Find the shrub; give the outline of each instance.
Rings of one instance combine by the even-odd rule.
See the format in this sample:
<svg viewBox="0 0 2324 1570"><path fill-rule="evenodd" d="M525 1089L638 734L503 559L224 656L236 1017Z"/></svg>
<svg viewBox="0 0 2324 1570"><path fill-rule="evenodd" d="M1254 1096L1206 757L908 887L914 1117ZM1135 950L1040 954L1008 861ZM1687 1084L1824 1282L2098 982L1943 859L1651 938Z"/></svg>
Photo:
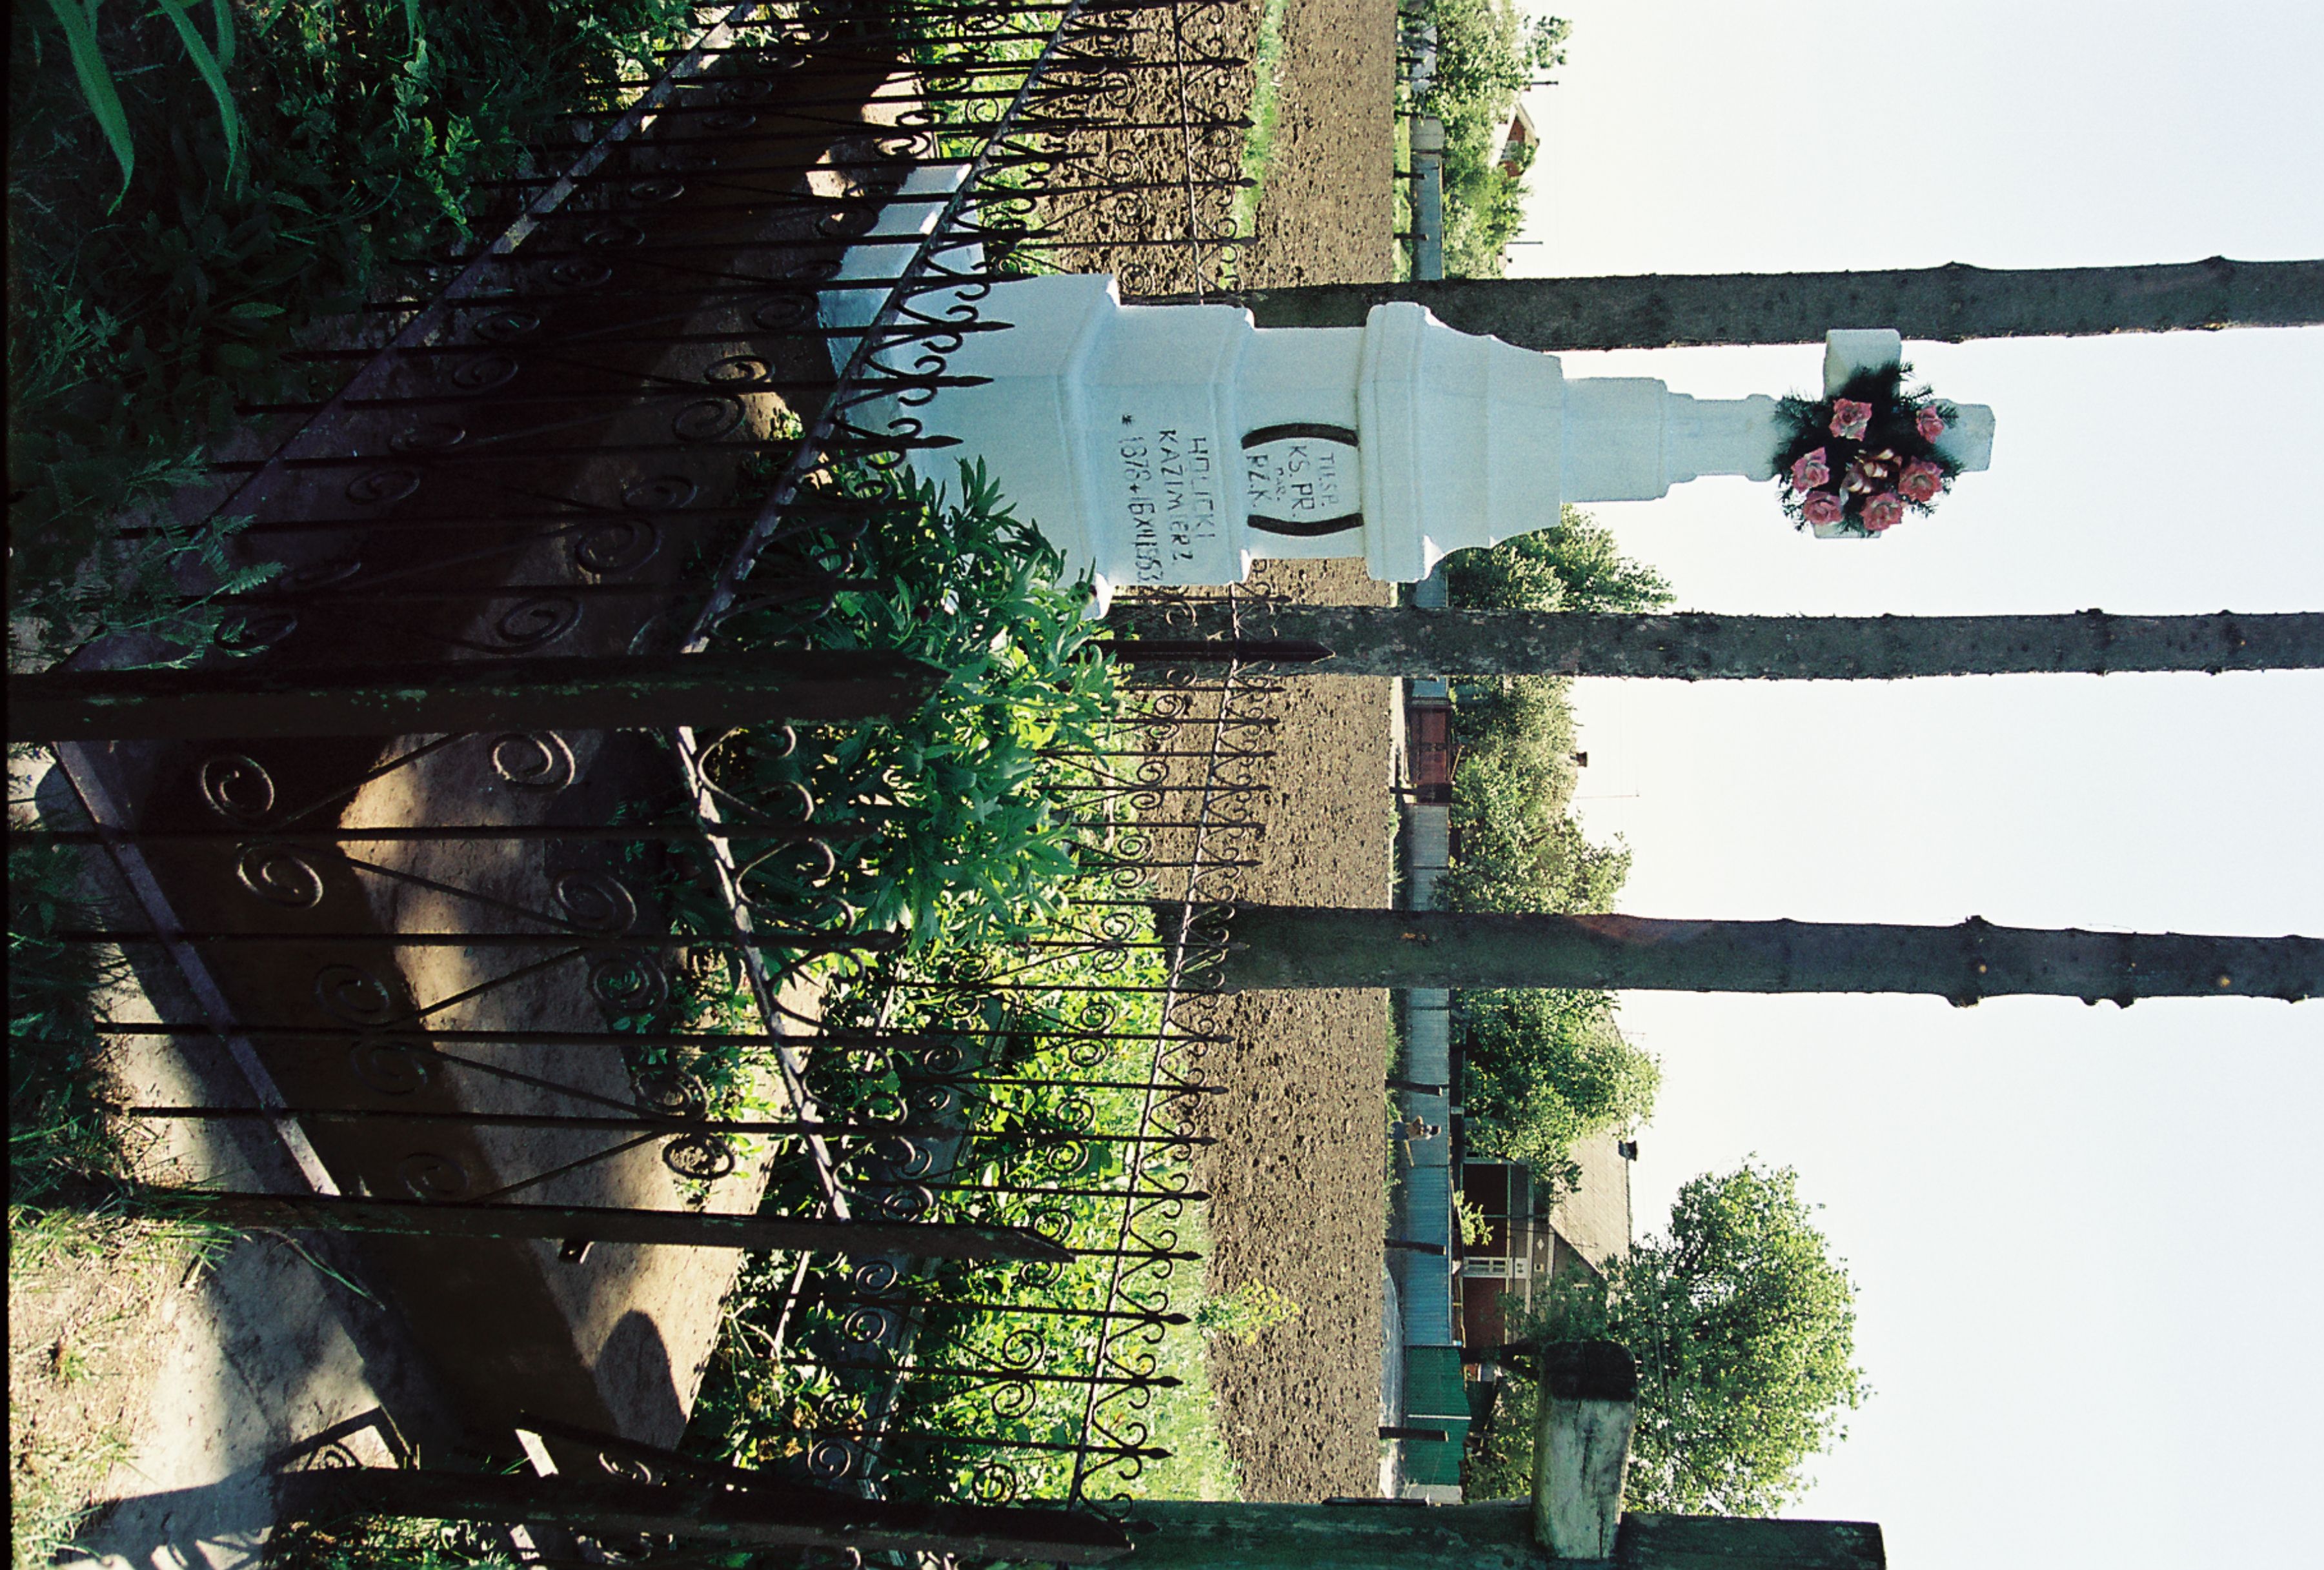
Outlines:
<svg viewBox="0 0 2324 1570"><path fill-rule="evenodd" d="M842 586L802 610L778 605L728 623L720 635L731 646L890 651L928 661L945 672L942 686L914 713L869 724L800 728L795 745L762 732L739 731L708 749L705 767L715 782L744 801L776 801L803 788L819 805L817 822L856 820L874 832L847 845L828 877L792 857L761 862L748 876L752 896L814 921L905 928L917 947L936 938L967 947L1021 935L1032 921L1058 914L1065 885L1079 874L1075 835L1053 785L1077 767L1070 756L1102 748L1117 708L1113 667L1087 646L1102 626L1082 616L1083 595L1057 585L1063 559L1003 503L981 465L961 466L959 495L899 470L853 466L837 482L844 499L872 510L874 526L804 550L801 567Z"/></svg>
<svg viewBox="0 0 2324 1570"><path fill-rule="evenodd" d="M677 0L552 0L520 6L420 8L395 0L288 5L239 6L240 25L189 35L186 6L94 8L88 28L60 31L71 5L16 6L10 22L9 605L19 660L44 660L142 614L111 600L118 582L175 584L213 540L121 537L115 532L201 476L204 448L235 425L238 403L321 396L329 378L290 356L380 280L387 263L466 241L484 210L483 181L528 171L523 143L559 114L608 102L691 22ZM196 650L217 631L215 617L148 628Z"/></svg>

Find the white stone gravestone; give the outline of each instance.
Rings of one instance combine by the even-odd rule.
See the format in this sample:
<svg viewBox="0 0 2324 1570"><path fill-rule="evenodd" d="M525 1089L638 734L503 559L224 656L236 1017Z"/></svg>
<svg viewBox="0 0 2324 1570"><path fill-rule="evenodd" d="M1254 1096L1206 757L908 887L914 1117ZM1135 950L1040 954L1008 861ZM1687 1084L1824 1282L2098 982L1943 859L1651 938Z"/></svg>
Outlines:
<svg viewBox="0 0 2324 1570"><path fill-rule="evenodd" d="M1360 328L1258 329L1245 309L1226 306L1123 307L1109 276L1066 274L998 284L977 306L983 319L1014 323L1010 330L967 335L947 374L990 379L977 386L946 387L914 411L927 436L956 438L959 447L915 452L921 471L948 480L961 457L983 459L1010 503L1064 553L1069 575L1091 574L1101 609L1117 586L1222 585L1243 581L1256 558L1360 557L1375 579L1417 582L1448 552L1557 525L1562 503L1660 498L1673 485L1714 474L1772 479L1777 448L1775 399L1696 400L1650 378L1564 378L1558 357L1450 329L1416 303L1380 304ZM1824 365L1828 396L1857 371L1897 364L1902 342L1893 331L1840 331L1830 335ZM1966 404L1938 446L1966 471L1987 466L1993 425L1991 410Z"/></svg>

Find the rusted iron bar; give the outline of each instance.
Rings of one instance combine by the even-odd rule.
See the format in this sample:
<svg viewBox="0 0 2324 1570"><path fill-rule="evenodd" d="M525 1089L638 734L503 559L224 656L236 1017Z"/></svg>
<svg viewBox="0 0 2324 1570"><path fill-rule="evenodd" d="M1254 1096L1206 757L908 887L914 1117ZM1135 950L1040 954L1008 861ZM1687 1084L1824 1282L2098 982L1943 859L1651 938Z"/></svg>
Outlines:
<svg viewBox="0 0 2324 1570"><path fill-rule="evenodd" d="M281 1473L273 1481L277 1517L320 1521L357 1515L557 1526L600 1536L649 1534L740 1549L821 1547L1073 1564L1103 1563L1129 1553L1129 1540L1120 1528L1102 1519L1061 1511L872 1501L803 1488L736 1487L714 1480L642 1484L607 1477L473 1473L426 1469L334 1468Z"/></svg>
<svg viewBox="0 0 2324 1570"><path fill-rule="evenodd" d="M60 943L104 946L161 943L251 948L379 947L431 949L472 949L481 952L558 947L598 953L611 950L682 951L712 946L798 949L810 947L889 952L900 948L908 939L904 933L890 930L848 933L761 926L743 935L600 932L578 926L540 933L351 931L309 933L291 931L258 932L188 931L124 928L68 928L55 934Z"/></svg>
<svg viewBox="0 0 2324 1570"><path fill-rule="evenodd" d="M352 827L344 827L308 829L249 828L149 830L137 834L140 844L232 844L433 843L525 841L688 842L712 837L712 831L696 825L639 825L592 826L539 824ZM810 823L774 826L727 820L717 837L754 841L850 840L878 832L880 824L855 820L827 825ZM14 831L14 837L28 843L85 845L105 843L98 830L29 829Z"/></svg>
<svg viewBox="0 0 2324 1570"><path fill-rule="evenodd" d="M539 1239L740 1249L753 1251L792 1250L868 1256L881 1254L970 1260L1065 1261L1074 1252L1027 1228L778 1217L748 1214L567 1205L231 1192L137 1185L126 1190L134 1209L143 1214L208 1220L240 1229L276 1228L480 1239Z"/></svg>
<svg viewBox="0 0 2324 1570"><path fill-rule="evenodd" d="M833 1122L798 1119L722 1121L672 1113L644 1112L618 1115L424 1110L398 1107L347 1108L287 1106L277 1108L179 1105L128 1105L110 1108L117 1115L155 1120L235 1121L291 1117L321 1121L364 1122L604 1131L747 1136L904 1137L962 1133L960 1127L932 1124ZM1007 1137L1036 1144L1057 1143L1102 1145L1157 1142L1149 1135L1034 1126L1013 1129ZM1212 1136L1179 1135L1167 1141L1172 1145L1205 1146L1217 1142Z"/></svg>
<svg viewBox="0 0 2324 1570"><path fill-rule="evenodd" d="M569 656L402 663L332 671L241 664L194 670L57 670L8 677L9 737L24 742L418 734L539 729L652 729L684 724L706 730L791 720L844 720L881 716L916 707L944 679L935 666L894 655L857 651L660 656Z"/></svg>
<svg viewBox="0 0 2324 1570"><path fill-rule="evenodd" d="M825 1521L841 1505L855 1530L927 1531L941 1536L960 1553L996 1551L998 1543L1017 1543L1042 1548L1041 1556L1054 1563L1080 1563L1077 1536L1057 1554L1062 1522L1094 1528L1088 1539L1098 1547L1126 1542L1116 1527L1111 1538L1102 1533L1110 1524L1099 1519L1023 1507L868 1501L717 1462L687 1457L659 1446L523 1411L517 1415L516 1427L543 1438L582 1448L604 1460L618 1459L643 1464L650 1481L695 1482L789 1503L793 1521L806 1525ZM844 1545L861 1549L872 1546L855 1538Z"/></svg>

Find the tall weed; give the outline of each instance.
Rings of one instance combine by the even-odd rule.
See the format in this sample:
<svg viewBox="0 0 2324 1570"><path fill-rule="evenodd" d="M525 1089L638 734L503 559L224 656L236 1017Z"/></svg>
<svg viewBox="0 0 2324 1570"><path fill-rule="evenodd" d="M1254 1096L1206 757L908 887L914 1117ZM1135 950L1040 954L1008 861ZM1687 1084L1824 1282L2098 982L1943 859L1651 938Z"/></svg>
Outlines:
<svg viewBox="0 0 2324 1570"><path fill-rule="evenodd" d="M55 0L48 10L20 6L10 19L8 544L12 659L20 665L57 659L82 638L112 629L111 585L173 582L195 594L235 592L203 559L222 540L124 533L200 477L206 448L236 427L239 404L323 396L331 378L293 357L403 260L420 260L466 241L490 213L483 181L527 171L525 143L562 114L613 103L689 23L689 7L672 0L548 0L519 7L444 7L423 27L407 0L252 5L238 35L217 0L206 42L190 0L166 0L153 10ZM220 628L198 614L179 631L214 640Z"/></svg>

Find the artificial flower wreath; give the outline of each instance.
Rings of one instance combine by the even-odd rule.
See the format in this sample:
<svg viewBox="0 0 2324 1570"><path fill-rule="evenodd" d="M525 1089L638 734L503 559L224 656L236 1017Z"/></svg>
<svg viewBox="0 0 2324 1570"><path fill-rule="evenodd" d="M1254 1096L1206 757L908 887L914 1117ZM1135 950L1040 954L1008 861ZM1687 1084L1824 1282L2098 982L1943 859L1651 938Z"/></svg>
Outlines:
<svg viewBox="0 0 2324 1570"><path fill-rule="evenodd" d="M1836 396L1812 402L1793 395L1779 401L1777 469L1784 512L1802 526L1815 526L1819 533L1877 537L1913 513L1928 513L1960 472L1960 466L1934 444L1960 418L1955 405L1932 398L1926 388L1906 388L1903 383L1911 367L1901 364L1858 372Z"/></svg>

